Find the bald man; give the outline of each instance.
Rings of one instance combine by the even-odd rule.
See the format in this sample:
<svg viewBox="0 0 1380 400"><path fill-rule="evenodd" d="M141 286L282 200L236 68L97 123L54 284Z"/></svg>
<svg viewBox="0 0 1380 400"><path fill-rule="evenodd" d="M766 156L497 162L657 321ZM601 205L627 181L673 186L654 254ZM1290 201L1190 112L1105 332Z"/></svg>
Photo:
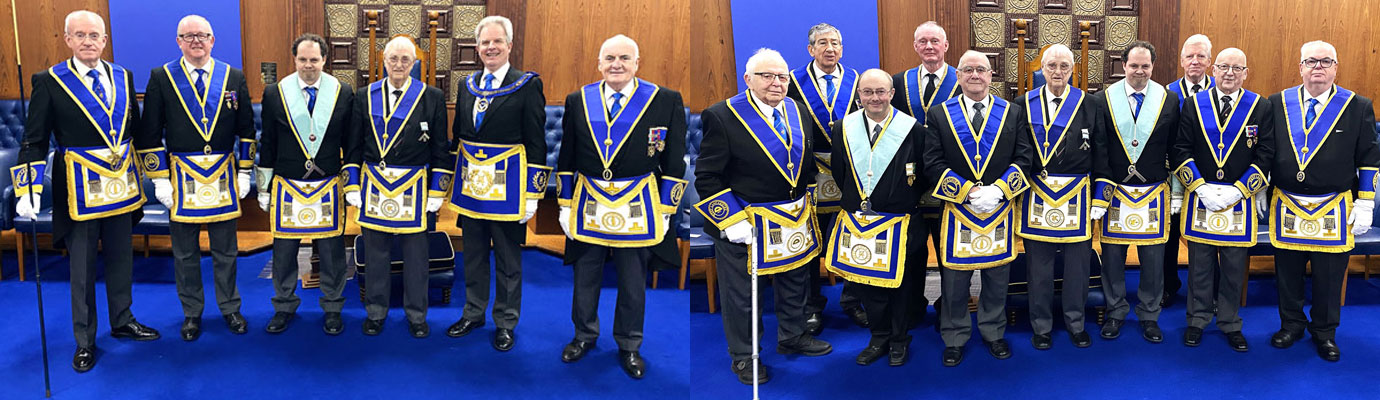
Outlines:
<svg viewBox="0 0 1380 400"><path fill-rule="evenodd" d="M913 291L923 287L927 251L925 242L926 226L916 219L923 181L916 181L923 168L921 161L925 128L914 118L890 105L894 91L890 75L879 69L870 69L860 75L857 92L864 108L831 124L832 159L840 161L834 166L842 200L835 224L828 226L826 266L854 285L869 316L871 340L855 359L858 365L869 365L884 356L889 356L889 366L902 366L908 358L911 298Z"/></svg>
<svg viewBox="0 0 1380 400"><path fill-rule="evenodd" d="M194 341L200 336L204 301L199 237L203 224L208 233L217 305L229 330L237 335L247 332L247 324L240 311L241 300L236 285L237 257L237 221L241 214L239 201L250 192L250 177L256 151L254 117L246 80L241 70L211 57L215 37L210 23L202 16L188 15L178 23L176 40L183 57L152 70L146 89L140 135L151 143L162 142L166 147L140 150L140 160L155 186L155 197L170 209L170 230L178 294L185 319L180 331L183 341Z"/></svg>

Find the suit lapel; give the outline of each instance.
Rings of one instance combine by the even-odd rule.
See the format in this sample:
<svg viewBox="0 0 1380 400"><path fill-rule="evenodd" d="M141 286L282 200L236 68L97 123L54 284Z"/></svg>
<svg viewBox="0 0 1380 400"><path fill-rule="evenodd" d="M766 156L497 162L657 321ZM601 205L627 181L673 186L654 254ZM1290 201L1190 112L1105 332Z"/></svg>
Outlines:
<svg viewBox="0 0 1380 400"><path fill-rule="evenodd" d="M493 99L486 112L486 118L507 102L505 101L518 93L514 92L507 95L499 96ZM518 70L510 67L506 75L497 87L503 87L515 81L522 74Z"/></svg>

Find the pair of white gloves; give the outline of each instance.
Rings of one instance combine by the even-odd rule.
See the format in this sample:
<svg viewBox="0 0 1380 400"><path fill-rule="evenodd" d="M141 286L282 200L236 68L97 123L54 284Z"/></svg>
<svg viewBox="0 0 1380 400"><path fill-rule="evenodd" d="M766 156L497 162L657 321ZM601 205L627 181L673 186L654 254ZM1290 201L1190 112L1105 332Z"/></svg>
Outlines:
<svg viewBox="0 0 1380 400"><path fill-rule="evenodd" d="M153 178L153 182L155 187L155 198L165 206L171 209L174 202L172 197L173 189L170 179L166 178ZM237 171L237 198L244 198L249 194L251 182L251 172L248 168Z"/></svg>
<svg viewBox="0 0 1380 400"><path fill-rule="evenodd" d="M567 206L561 206L559 211L558 220L560 226L567 237L573 240L574 239L569 225L571 220L571 207ZM531 217L535 210L536 206L535 200L529 200L528 207L528 214L521 222L525 223ZM747 232L743 240L751 241L751 226L745 221L741 221L733 227L739 225L746 225ZM663 229L669 230L671 214L662 214ZM733 243L738 243L747 244L747 242L740 242L736 241Z"/></svg>
<svg viewBox="0 0 1380 400"><path fill-rule="evenodd" d="M1003 192L999 187L989 185L976 188L970 191L968 196L968 200L974 211L984 214L993 212L999 207L1005 196Z"/></svg>

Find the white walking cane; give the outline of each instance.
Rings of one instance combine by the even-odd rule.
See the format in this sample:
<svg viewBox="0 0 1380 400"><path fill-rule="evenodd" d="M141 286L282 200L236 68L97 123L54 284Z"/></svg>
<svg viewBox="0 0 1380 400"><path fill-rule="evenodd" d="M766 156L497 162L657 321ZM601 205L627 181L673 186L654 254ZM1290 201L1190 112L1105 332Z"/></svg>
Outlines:
<svg viewBox="0 0 1380 400"><path fill-rule="evenodd" d="M751 277L751 295L752 299L751 303L752 313L752 357L751 357L753 373L753 400L759 400L759 377L760 351L759 344L760 338L759 329L760 315L758 295L759 290L758 285L758 271L756 258L753 255L753 249L756 245L755 240L758 236L757 226L753 226L753 231L752 240L748 246L749 270Z"/></svg>

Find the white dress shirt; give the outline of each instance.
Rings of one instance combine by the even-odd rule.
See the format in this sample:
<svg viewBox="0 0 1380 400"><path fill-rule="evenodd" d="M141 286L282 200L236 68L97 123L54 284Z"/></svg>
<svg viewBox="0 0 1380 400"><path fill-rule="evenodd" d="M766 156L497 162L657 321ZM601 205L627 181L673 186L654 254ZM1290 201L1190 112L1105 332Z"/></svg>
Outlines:
<svg viewBox="0 0 1380 400"><path fill-rule="evenodd" d="M1304 95L1304 99L1302 105L1306 107L1309 103L1309 99L1317 99L1318 103L1314 107L1314 111L1316 115L1320 115L1335 91L1335 86L1329 89L1319 96L1313 96L1308 92L1306 88L1302 89ZM1308 110L1304 108L1303 112L1306 117Z"/></svg>
<svg viewBox="0 0 1380 400"><path fill-rule="evenodd" d="M828 95L827 87L829 87L825 76L833 76L833 83L835 90L835 96L839 95L843 92L841 85L843 73L841 64L836 64L833 73L825 73L815 62L811 62L811 66L816 86L818 91L823 97ZM832 105L833 99L824 99L828 104Z"/></svg>
<svg viewBox="0 0 1380 400"><path fill-rule="evenodd" d="M1056 95L1050 90L1048 84L1043 88L1045 100L1044 117L1047 124L1058 112L1060 107L1062 107L1071 91L1071 86L1065 86L1062 95ZM1059 100L1058 104L1056 104L1055 99Z"/></svg>
<svg viewBox="0 0 1380 400"><path fill-rule="evenodd" d="M108 71L104 61L98 60L96 69L89 67L74 58L73 57L72 62L76 68L75 73L81 78L83 82L90 86L94 93L96 85L100 85L106 95L106 101L113 102L114 98L113 84L113 80ZM93 79L87 75L90 70L96 70L100 75L100 79Z"/></svg>
<svg viewBox="0 0 1380 400"><path fill-rule="evenodd" d="M609 85L605 84L601 85L601 95L607 111L612 111L615 100L612 95L615 93L621 93L622 97L617 101L624 106L628 105L628 101L633 94L637 84L636 79L625 84L622 90L614 91Z"/></svg>
<svg viewBox="0 0 1380 400"><path fill-rule="evenodd" d="M790 125L784 106L785 102L784 100L778 103L776 107L771 107L767 105L759 98L753 92L749 91L751 99L764 116L768 125L774 125L775 121L774 120L773 110L779 112L783 122L790 130ZM785 136L786 132L780 132Z"/></svg>
<svg viewBox="0 0 1380 400"><path fill-rule="evenodd" d="M1241 96L1241 90L1239 89L1233 93L1229 94L1214 88L1212 93L1214 102L1214 110L1220 114L1222 103L1222 97L1226 97L1230 99L1230 106L1228 113L1234 111Z"/></svg>
<svg viewBox="0 0 1380 400"><path fill-rule="evenodd" d="M510 63L506 63L494 71L488 71L486 68L479 77L478 83L477 87L483 89L485 84L485 75L493 75L494 78L489 89L495 89L501 86L510 68ZM477 100L472 108L472 116L477 116L480 111L479 108L479 103Z"/></svg>

